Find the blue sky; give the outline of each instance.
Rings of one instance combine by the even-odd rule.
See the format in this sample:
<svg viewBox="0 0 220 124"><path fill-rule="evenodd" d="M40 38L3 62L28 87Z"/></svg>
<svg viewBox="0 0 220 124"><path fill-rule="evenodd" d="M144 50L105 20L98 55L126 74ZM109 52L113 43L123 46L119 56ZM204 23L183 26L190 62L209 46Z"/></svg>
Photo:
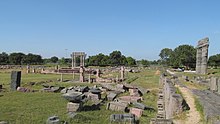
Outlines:
<svg viewBox="0 0 220 124"><path fill-rule="evenodd" d="M33 53L42 55L44 57L49 57L53 56L64 57L69 56L70 53L74 51L85 51L89 56L101 53L108 54L115 50L120 50L124 55L133 57L137 59L147 59L152 60L157 59L161 49L166 48L174 48L180 45L185 44L196 46L197 41L205 37L209 37L210 39L209 55L220 53L220 6L220 0L134 0L0 0L0 52L5 52L9 53L14 52Z"/></svg>

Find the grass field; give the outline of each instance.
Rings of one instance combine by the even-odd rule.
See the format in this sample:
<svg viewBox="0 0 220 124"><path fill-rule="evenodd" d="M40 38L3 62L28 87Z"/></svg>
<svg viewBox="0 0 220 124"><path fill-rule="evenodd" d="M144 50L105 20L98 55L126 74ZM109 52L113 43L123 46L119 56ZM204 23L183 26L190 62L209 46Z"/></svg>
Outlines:
<svg viewBox="0 0 220 124"><path fill-rule="evenodd" d="M0 71L0 84L3 84L3 87L7 89L6 92L0 92L0 121L7 121L11 124L40 124L45 123L48 117L55 115L59 116L61 120L65 120L72 124L83 124L87 123L96 124L105 124L109 123L109 117L111 114L122 113L120 112L116 112L110 111L105 109L106 105L101 106L100 110L78 112L78 115L73 119L68 119L66 109L67 101L63 98L62 98L60 93L45 93L41 92L29 93L13 92L9 92L10 82L10 71L6 72L4 71ZM148 89L154 89L150 93L143 95L144 101L143 101L147 106L151 106L156 109L159 75L155 75L156 70L144 70L140 73L129 73L127 76L128 80L133 77L137 77L137 79L130 82L131 84L142 87ZM42 87L40 82L44 81L48 81L49 85L69 87L75 85L87 85L91 86L94 84L82 83L75 83L59 82L56 80L60 78L60 75L46 74L48 75L42 74L28 74L22 73L22 80L21 85L27 87L34 89L41 89ZM140 119L140 123L149 123L151 118L155 117L157 111L150 111L146 110L143 115ZM64 80L72 80L72 75L64 75ZM33 86L29 85L30 82L39 82Z"/></svg>

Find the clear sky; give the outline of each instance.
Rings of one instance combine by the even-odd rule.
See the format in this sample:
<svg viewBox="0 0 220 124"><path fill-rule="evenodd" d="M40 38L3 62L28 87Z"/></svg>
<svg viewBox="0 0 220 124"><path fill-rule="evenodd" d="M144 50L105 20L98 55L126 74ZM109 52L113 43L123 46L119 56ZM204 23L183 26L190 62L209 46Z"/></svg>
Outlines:
<svg viewBox="0 0 220 124"><path fill-rule="evenodd" d="M101 53L108 54L114 50L120 50L124 55L133 57L137 59L147 59L152 60L157 59L161 49L166 48L174 48L180 45L185 44L196 46L197 41L205 37L209 37L210 39L209 55L220 53L220 0L0 0L0 52L5 52L9 53L14 52L33 53L42 55L44 57L49 57L53 56L64 57L69 56L72 51L85 51L89 56Z"/></svg>

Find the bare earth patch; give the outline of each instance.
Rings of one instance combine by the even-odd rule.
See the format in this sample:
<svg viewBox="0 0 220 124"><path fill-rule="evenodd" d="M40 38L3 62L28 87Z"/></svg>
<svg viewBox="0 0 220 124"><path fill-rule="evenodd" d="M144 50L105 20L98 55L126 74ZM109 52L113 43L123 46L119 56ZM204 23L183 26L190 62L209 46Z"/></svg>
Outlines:
<svg viewBox="0 0 220 124"><path fill-rule="evenodd" d="M178 124L200 124L201 122L201 118L199 113L196 109L195 101L192 93L190 90L184 87L177 86L181 92L183 96L190 108L190 109L187 114L187 118L184 120L177 120L173 123Z"/></svg>

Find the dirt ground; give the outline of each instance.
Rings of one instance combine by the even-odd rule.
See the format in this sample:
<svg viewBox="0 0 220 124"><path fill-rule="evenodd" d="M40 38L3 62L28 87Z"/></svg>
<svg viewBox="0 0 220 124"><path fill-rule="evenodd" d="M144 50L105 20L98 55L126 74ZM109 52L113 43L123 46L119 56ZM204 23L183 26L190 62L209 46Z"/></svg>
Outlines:
<svg viewBox="0 0 220 124"><path fill-rule="evenodd" d="M201 122L201 118L199 112L196 110L195 101L192 93L188 88L177 86L183 95L183 96L190 108L190 109L187 113L187 118L184 120L175 120L174 123L177 124L200 124Z"/></svg>

